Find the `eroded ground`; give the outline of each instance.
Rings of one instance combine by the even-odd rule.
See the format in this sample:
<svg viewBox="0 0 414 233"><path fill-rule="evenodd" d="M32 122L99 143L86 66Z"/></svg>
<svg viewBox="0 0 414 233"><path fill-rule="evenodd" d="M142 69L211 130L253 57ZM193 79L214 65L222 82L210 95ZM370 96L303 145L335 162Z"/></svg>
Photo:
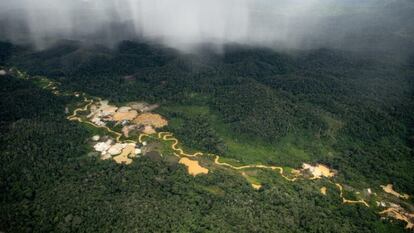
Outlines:
<svg viewBox="0 0 414 233"><path fill-rule="evenodd" d="M197 160L192 160L188 158L184 157L179 160L180 165L181 164L183 164L187 167L188 171L189 174L195 176L201 174L208 174L209 170L206 168L201 166Z"/></svg>
<svg viewBox="0 0 414 233"><path fill-rule="evenodd" d="M381 187L385 192L393 195L399 198L405 199L407 200L411 197L407 194L401 194L397 192L393 189L393 185L392 184L388 184L385 186L381 185Z"/></svg>
<svg viewBox="0 0 414 233"><path fill-rule="evenodd" d="M99 135L95 135L92 141L94 141L93 149L101 154L101 159L105 160L112 159L118 163L131 164L133 158L142 153L142 147L144 145L136 143L136 140L129 140L121 141L121 137L129 138L131 132L150 134L156 133L155 129L165 127L169 123L163 117L158 114L147 112L147 111L155 109L155 105L149 105L145 103L138 103L136 102L119 107L114 105L109 104L109 101L99 99L95 101L91 99L85 99L86 105L82 108L75 109L74 112L68 119L73 120L77 120L81 122L85 122L97 127L104 128L115 135L115 138L102 137ZM109 123L115 126L122 125L122 134L113 130L108 127ZM87 112L84 117L78 116L78 112Z"/></svg>
<svg viewBox="0 0 414 233"><path fill-rule="evenodd" d="M320 179L324 177L326 178L330 178L335 176L335 172L331 169L325 165L321 164L311 165L312 164L303 163L302 168L302 172L307 172L307 171L313 176L309 179Z"/></svg>

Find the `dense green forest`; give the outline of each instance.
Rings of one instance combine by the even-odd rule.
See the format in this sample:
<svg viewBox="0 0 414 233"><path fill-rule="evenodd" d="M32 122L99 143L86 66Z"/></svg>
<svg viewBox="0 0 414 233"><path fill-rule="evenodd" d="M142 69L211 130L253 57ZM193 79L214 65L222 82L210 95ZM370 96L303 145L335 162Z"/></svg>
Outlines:
<svg viewBox="0 0 414 233"><path fill-rule="evenodd" d="M185 147L215 153L244 162L252 162L297 167L303 162L321 162L339 171L337 179L357 187L377 187L381 184L393 183L398 190L414 195L413 149L414 143L414 56L406 62L394 61L392 57L344 52L324 49L281 53L265 49L240 47L236 45L226 46L222 55L206 51L200 54L182 54L174 50L147 43L126 41L111 49L99 46L85 46L77 42L65 41L41 52L0 42L0 64L18 67L33 76L43 75L60 82L66 90L81 91L119 103L140 100L161 103L159 111L171 121L168 127L183 142ZM342 205L337 194L321 196L315 183L326 181L286 183L283 179L262 172L266 180L264 188L259 191L253 191L243 177L225 169L216 169L207 176L188 177L184 167L164 161L155 161L143 157L128 167L86 156L90 149L85 142L93 133L81 125L67 121L64 111L66 105L73 103L71 97L55 96L28 81L5 76L0 78L1 175L0 186L0 229L9 232L83 231L129 232L403 232L399 223L393 224L381 220L373 210L360 206Z"/></svg>
<svg viewBox="0 0 414 233"><path fill-rule="evenodd" d="M387 54L361 54L323 49L308 51L293 51L289 53L279 53L266 49L248 48L231 45L225 47L225 53L220 55L208 51L201 55L186 54L151 44L126 41L113 50L98 46L86 48L77 42L66 41L47 50L36 52L19 51L9 62L27 71L32 75L45 75L61 82L68 89L85 91L90 94L107 98L115 102L142 100L161 103L165 107L177 105L177 109L167 108L163 113L169 116L174 115L180 121L197 121L191 112L198 107L205 108L202 112L208 120L209 130L204 124L195 130L206 131L219 137L211 141L212 145L200 145L198 136L206 133L181 133L181 139L187 144L204 150L214 148L213 152L221 152L231 157L251 162L259 160L297 167L305 160L327 163L341 172L344 178L372 184L394 183L403 190L414 194L414 176L411 168L414 161L408 142L413 137L414 107L413 62L400 62ZM244 145L249 143L256 147L268 148L267 155L241 154L236 144ZM218 150L216 144L221 140L225 142ZM180 105L190 107L185 111L180 111ZM280 152L281 145L292 145ZM184 130L176 126L177 131Z"/></svg>

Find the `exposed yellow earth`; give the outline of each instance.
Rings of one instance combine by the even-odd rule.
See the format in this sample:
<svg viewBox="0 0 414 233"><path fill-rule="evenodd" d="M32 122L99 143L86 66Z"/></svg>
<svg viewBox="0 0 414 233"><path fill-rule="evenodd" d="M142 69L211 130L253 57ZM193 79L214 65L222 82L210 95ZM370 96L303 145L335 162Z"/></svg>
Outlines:
<svg viewBox="0 0 414 233"><path fill-rule="evenodd" d="M369 205L366 201L362 199L358 200L350 200L345 198L343 192L343 188L341 184L337 183L335 183L335 184L340 191L340 196L342 199L343 203L354 204L362 204L366 206L367 207L369 207Z"/></svg>
<svg viewBox="0 0 414 233"><path fill-rule="evenodd" d="M122 153L115 157L112 158L118 163L121 164L121 163L130 164L132 161L133 160L129 158L130 155L135 156L135 144L131 143L132 144L128 144L122 151Z"/></svg>
<svg viewBox="0 0 414 233"><path fill-rule="evenodd" d="M105 100L101 100L100 102L100 106L97 110L97 112L100 112L104 115L111 115L115 113L118 108L118 107L111 105L109 105L109 101Z"/></svg>
<svg viewBox="0 0 414 233"><path fill-rule="evenodd" d="M166 126L168 123L161 115L152 113L145 113L141 114L133 120L137 124L145 125L149 125L152 126L156 128L160 128Z"/></svg>
<svg viewBox="0 0 414 233"><path fill-rule="evenodd" d="M263 185L257 184L253 184L252 182L251 186L256 190L259 190L262 186Z"/></svg>
<svg viewBox="0 0 414 233"><path fill-rule="evenodd" d="M136 118L138 114L136 110L130 110L132 111L123 112L117 111L112 117L114 121L115 121L132 120Z"/></svg>
<svg viewBox="0 0 414 233"><path fill-rule="evenodd" d="M385 214L390 217L403 221L407 223L405 228L408 229L414 229L414 214L412 213L408 213L403 209L399 206L395 206L397 207L391 207L379 213L380 214L384 215Z"/></svg>
<svg viewBox="0 0 414 233"><path fill-rule="evenodd" d="M310 179L319 179L325 177L329 178L334 176L336 174L330 168L324 165L320 164L316 164L316 166L313 166L309 164L305 163L304 162L302 166L303 170L307 170L314 176Z"/></svg>
<svg viewBox="0 0 414 233"><path fill-rule="evenodd" d="M156 133L155 129L150 125L145 125L143 130L142 131L143 133L148 134L152 134Z"/></svg>
<svg viewBox="0 0 414 233"><path fill-rule="evenodd" d="M183 165L187 166L188 172L191 175L195 176L199 174L208 174L209 170L208 169L201 166L198 161L194 160L190 160L189 158L184 157L179 160L180 165L181 164L185 164Z"/></svg>
<svg viewBox="0 0 414 233"><path fill-rule="evenodd" d="M327 191L327 188L326 187L322 187L320 190L320 192L324 195L326 195Z"/></svg>
<svg viewBox="0 0 414 233"><path fill-rule="evenodd" d="M408 199L411 197L407 194L401 194L397 192L394 190L393 189L393 185L391 184L389 184L385 186L383 185L381 185L381 187L385 192L393 195L400 198L404 199Z"/></svg>

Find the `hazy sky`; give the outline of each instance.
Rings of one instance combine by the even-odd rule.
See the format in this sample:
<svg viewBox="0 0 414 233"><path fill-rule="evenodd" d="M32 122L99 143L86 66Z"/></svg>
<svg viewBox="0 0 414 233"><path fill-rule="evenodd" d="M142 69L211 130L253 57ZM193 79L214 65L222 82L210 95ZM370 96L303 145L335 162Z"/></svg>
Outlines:
<svg viewBox="0 0 414 233"><path fill-rule="evenodd" d="M87 39L107 43L114 43L120 40L140 37L159 41L173 47L187 49L202 43L211 43L219 45L231 42L261 46L295 48L330 45L342 46L349 37L366 33L366 30L374 30L385 21L383 9L387 9L388 4L397 4L395 0L236 0L35 0L0 0L0 30L1 36L14 41L30 41L43 48L49 41L57 38L76 39ZM410 1L400 0L406 4Z"/></svg>

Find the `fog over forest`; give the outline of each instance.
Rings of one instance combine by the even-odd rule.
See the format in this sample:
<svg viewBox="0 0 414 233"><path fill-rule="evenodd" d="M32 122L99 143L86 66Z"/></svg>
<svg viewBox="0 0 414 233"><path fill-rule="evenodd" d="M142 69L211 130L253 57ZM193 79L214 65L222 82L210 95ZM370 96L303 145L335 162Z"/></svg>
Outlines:
<svg viewBox="0 0 414 233"><path fill-rule="evenodd" d="M367 0L363 1L347 0L225 0L116 0L108 1L102 0L15 0L0 2L0 39L7 40L17 43L31 43L41 49L59 39L83 40L106 44L110 46L122 40L139 38L159 42L168 46L184 50L188 50L206 43L219 47L227 43L234 43L283 49L301 49L327 47L346 49L388 49L394 51L406 51L408 47L412 48L414 31L414 2L407 0Z"/></svg>

